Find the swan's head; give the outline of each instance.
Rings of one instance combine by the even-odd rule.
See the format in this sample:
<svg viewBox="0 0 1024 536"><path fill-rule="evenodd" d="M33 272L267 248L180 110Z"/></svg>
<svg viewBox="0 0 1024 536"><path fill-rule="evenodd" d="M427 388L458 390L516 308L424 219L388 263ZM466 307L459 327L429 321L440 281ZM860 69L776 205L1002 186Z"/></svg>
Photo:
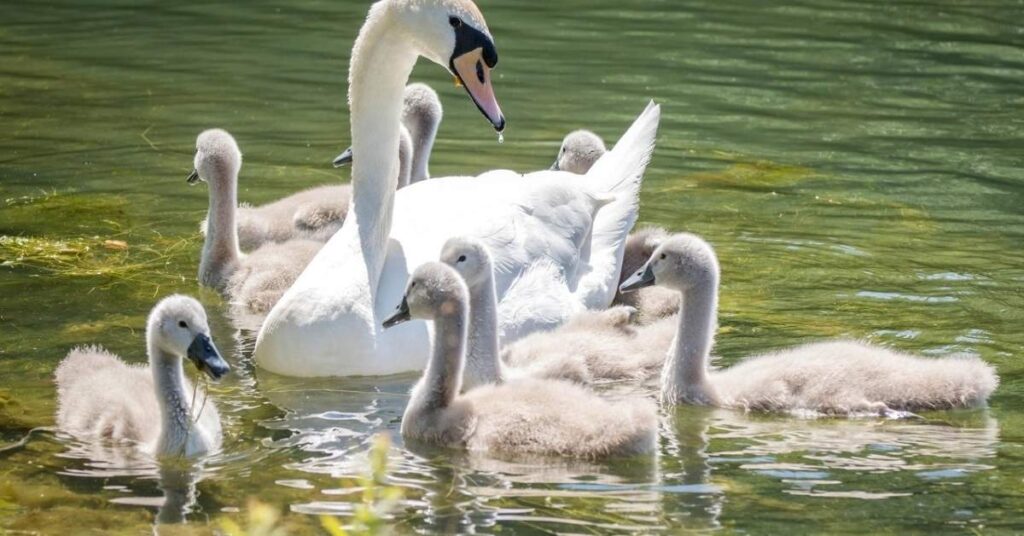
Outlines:
<svg viewBox="0 0 1024 536"><path fill-rule="evenodd" d="M205 311L201 304L191 297L174 295L160 301L150 314L148 324L151 340L164 354L179 359L184 356L194 363L199 370L216 381L229 372L230 368L213 343Z"/></svg>
<svg viewBox="0 0 1024 536"><path fill-rule="evenodd" d="M421 142L423 136L434 136L443 116L443 109L438 96L436 92L426 84L418 83L408 84L404 92L402 122L400 126L399 157L399 168L404 169L404 159L411 160L414 148ZM353 160L352 146L348 148L334 159L333 163L336 168L351 164ZM412 133L406 125L415 125L415 133L418 138L414 140ZM432 133L424 133L421 127L432 129Z"/></svg>
<svg viewBox="0 0 1024 536"><path fill-rule="evenodd" d="M240 169L242 161L242 154L234 138L227 132L221 129L209 129L199 135L196 142L196 153L194 159L194 169L188 178L188 184L194 184L200 180L208 182L218 182L235 179Z"/></svg>
<svg viewBox="0 0 1024 536"><path fill-rule="evenodd" d="M399 130L399 146L398 159L400 173L411 161L414 149L412 137L410 132L404 125L400 125ZM333 160L333 167L338 168L352 164L354 159L352 146L350 146ZM398 183L402 183L401 176Z"/></svg>
<svg viewBox="0 0 1024 536"><path fill-rule="evenodd" d="M443 117L443 109L438 94L428 85L421 83L408 84L404 91L402 121L406 125L412 124L429 126L436 130Z"/></svg>
<svg viewBox="0 0 1024 536"><path fill-rule="evenodd" d="M394 313L382 323L385 329L413 319L432 319L453 318L464 315L468 301L468 290L460 275L448 265L438 262L429 262L416 269L407 284L404 297Z"/></svg>
<svg viewBox="0 0 1024 536"><path fill-rule="evenodd" d="M669 238L657 248L646 263L620 286L621 292L628 292L656 284L681 291L699 288L717 287L719 275L719 266L713 249L706 241L695 235L687 233L680 233Z"/></svg>
<svg viewBox="0 0 1024 536"><path fill-rule="evenodd" d="M598 159L607 152L606 146L601 138L589 130L577 130L569 134L564 138L557 158L551 169L565 171L577 174L586 174Z"/></svg>
<svg viewBox="0 0 1024 536"><path fill-rule="evenodd" d="M466 90L479 109L499 133L505 128L505 120L495 96L491 82L491 71L499 61L494 41L481 12L471 0L387 0L402 25L421 55L449 69Z"/></svg>
<svg viewBox="0 0 1024 536"><path fill-rule="evenodd" d="M469 288L475 288L493 277L491 256L483 242L474 238L464 237L456 237L448 240L442 249L440 261L455 269L462 277Z"/></svg>

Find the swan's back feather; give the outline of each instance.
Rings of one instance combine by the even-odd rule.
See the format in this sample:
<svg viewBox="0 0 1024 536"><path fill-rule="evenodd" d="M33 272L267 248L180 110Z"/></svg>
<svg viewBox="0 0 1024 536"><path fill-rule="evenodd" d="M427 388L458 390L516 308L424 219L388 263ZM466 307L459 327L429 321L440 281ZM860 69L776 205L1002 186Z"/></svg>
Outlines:
<svg viewBox="0 0 1024 536"><path fill-rule="evenodd" d="M307 189L273 202L258 206L252 206L247 203L240 203L236 212L236 220L239 245L243 251L251 251L269 242L280 243L295 239L305 239L325 242L339 230L347 214L351 195L351 186L347 184L319 186ZM209 219L204 218L200 224L200 231L205 237Z"/></svg>
<svg viewBox="0 0 1024 536"><path fill-rule="evenodd" d="M613 402L600 398L578 385L548 380L525 379L500 385L482 387L465 394L464 402L470 404L475 414L475 428L466 445L469 450L520 455L552 455L591 459L634 455L652 452L655 447L657 424L656 409L650 401L642 399L627 399Z"/></svg>
<svg viewBox="0 0 1024 536"><path fill-rule="evenodd" d="M998 385L998 379L993 368L977 357L959 355L942 358L925 358L855 341L837 341L811 344L747 359L725 371L713 373L711 379L724 404L749 410L808 410L829 414L844 414L885 410L922 410L982 406Z"/></svg>
<svg viewBox="0 0 1024 536"><path fill-rule="evenodd" d="M63 431L80 438L147 443L155 442L160 433L160 411L155 395L152 375L147 367L126 364L116 356L99 347L83 347L72 350L58 367L55 376L58 394L57 426Z"/></svg>
<svg viewBox="0 0 1024 536"><path fill-rule="evenodd" d="M502 351L503 360L511 366L537 368L567 366L562 363L571 363L586 370L585 380L638 380L655 375L661 368L675 331L675 323L670 319L637 329L627 323L636 311L627 307L616 307L603 311L585 311L576 315L566 323L553 331L534 333L504 347Z"/></svg>
<svg viewBox="0 0 1024 536"><path fill-rule="evenodd" d="M226 292L230 298L232 315L241 318L251 315L263 315L267 313L299 276L323 245L322 243L312 240L297 239L282 243L268 243L242 259L238 267L229 280Z"/></svg>

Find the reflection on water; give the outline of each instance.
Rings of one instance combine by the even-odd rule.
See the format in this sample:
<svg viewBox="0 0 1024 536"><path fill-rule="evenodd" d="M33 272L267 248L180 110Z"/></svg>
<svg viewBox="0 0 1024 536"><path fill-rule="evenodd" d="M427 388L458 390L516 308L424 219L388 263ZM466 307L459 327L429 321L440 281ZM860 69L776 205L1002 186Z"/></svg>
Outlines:
<svg viewBox="0 0 1024 536"><path fill-rule="evenodd" d="M141 363L145 315L157 298L172 292L196 293L209 311L217 344L231 359L234 374L211 389L225 423L225 451L193 468L170 468L111 449L41 435L25 448L0 454L0 531L57 532L68 527L147 534L155 522L183 520L198 526L245 509L251 495L289 511L296 527L315 528L317 512L348 516L360 496L342 481L364 472L372 433L391 435L393 482L406 491L395 520L401 530L430 532L647 532L666 525L694 530L762 533L1019 531L1024 503L1024 362L1024 293L1024 188L1021 5L1015 0L980 3L842 0L645 2L638 1L480 2L503 54L494 84L510 123L502 145L443 70L422 61L414 76L439 90L446 112L430 167L437 176L500 168L530 170L548 167L565 132L586 126L613 142L651 97L664 104L659 146L643 187L641 221L701 233L718 249L723 269L718 359L725 366L746 355L827 337L856 337L930 355L973 353L996 365L1003 380L989 411L933 414L899 421L779 418L691 408L664 411L657 459L600 464L492 459L406 447L397 433L412 376L301 381L265 375L251 364L254 325L233 326L219 297L196 288L197 225L207 206L206 192L184 186L197 132L216 125L233 131L247 156L239 194L244 202L261 203L305 187L348 179L328 166L350 139L344 91L348 51L367 3L304 0L283 6L259 0L233 6L190 2L162 6L90 0L11 1L0 8L0 234L26 240L0 240L0 442L15 441L31 428L53 424L53 368L74 344L97 343ZM649 388L610 386L614 396L652 396ZM126 243L127 249L106 249L107 239Z"/></svg>

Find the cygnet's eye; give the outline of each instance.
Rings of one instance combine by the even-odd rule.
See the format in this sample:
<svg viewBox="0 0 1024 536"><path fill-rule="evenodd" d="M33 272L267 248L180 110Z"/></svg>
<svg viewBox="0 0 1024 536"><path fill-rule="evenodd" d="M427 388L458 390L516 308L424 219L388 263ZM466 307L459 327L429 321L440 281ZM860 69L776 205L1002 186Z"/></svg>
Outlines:
<svg viewBox="0 0 1024 536"><path fill-rule="evenodd" d="M461 255L457 260L457 262L462 263L460 262L465 262L467 259L466 255Z"/></svg>
<svg viewBox="0 0 1024 536"><path fill-rule="evenodd" d="M459 28L462 26L463 22L460 18L454 16L450 16L452 17L449 17L449 24L454 28Z"/></svg>
<svg viewBox="0 0 1024 536"><path fill-rule="evenodd" d="M666 253L662 253L660 257L661 260L665 260L667 258L667 254Z"/></svg>
<svg viewBox="0 0 1024 536"><path fill-rule="evenodd" d="M187 329L188 327L188 325L186 321L182 320L178 322L178 326L182 328Z"/></svg>
<svg viewBox="0 0 1024 536"><path fill-rule="evenodd" d="M416 283L415 281L411 283L409 287L410 290L415 288L416 287Z"/></svg>

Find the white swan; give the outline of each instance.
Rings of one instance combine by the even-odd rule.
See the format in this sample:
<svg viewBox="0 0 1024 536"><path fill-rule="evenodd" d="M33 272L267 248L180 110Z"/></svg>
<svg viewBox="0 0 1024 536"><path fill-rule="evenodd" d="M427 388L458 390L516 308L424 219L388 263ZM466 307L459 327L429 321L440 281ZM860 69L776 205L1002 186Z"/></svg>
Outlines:
<svg viewBox="0 0 1024 536"><path fill-rule="evenodd" d="M662 372L661 395L663 403L710 405L761 411L810 411L828 414L889 413L893 411L954 408L983 405L999 383L992 367L976 357L958 356L936 359L923 358L859 342L843 341L816 343L749 358L726 370L708 371L707 362L716 326L719 267L712 247L694 234L679 234L664 242L641 269L622 285L624 291L660 283L683 294L678 333Z"/></svg>
<svg viewBox="0 0 1024 536"><path fill-rule="evenodd" d="M374 4L353 49L349 81L354 155L352 209L341 231L327 244L269 314L259 333L254 356L258 365L271 371L294 376L375 375L422 369L428 356L428 328L419 321L382 333L379 320L400 296L411 267L434 258L447 238L468 233L484 240L494 258L500 307L525 307L507 302L504 295L513 282L543 262L551 263L550 285L563 287L567 280L580 307L605 308L614 296L624 240L636 217L639 187L652 150L660 111L652 102L621 140L585 177L547 170L523 176L509 171L493 171L478 177L431 179L397 191L395 166L402 91L418 55L452 68L482 111L499 131L505 123L490 86L490 71L498 57L480 12L469 0L383 0ZM608 202L595 217L592 211L597 201ZM505 329L512 341L526 332Z"/></svg>
<svg viewBox="0 0 1024 536"><path fill-rule="evenodd" d="M61 431L84 440L129 441L145 453L157 456L198 456L218 450L221 444L221 424L216 407L203 390L195 391L183 373L182 358L187 357L202 372L217 380L230 370L212 342L205 312L196 300L184 296L171 296L158 303L149 315L146 332L149 366L128 365L114 355L98 347L77 348L71 351L54 373L58 394L57 426Z"/></svg>
<svg viewBox="0 0 1024 536"><path fill-rule="evenodd" d="M320 186L304 190L273 202L258 206L239 206L236 211L239 245L244 250L252 250L268 242L281 242L301 238L325 242L340 229L348 210L351 197L351 185L344 184ZM428 165L430 155L443 112L438 96L430 87L423 84L411 84L406 88L399 148L399 188L429 177ZM336 166L349 162L351 154L347 152L336 159ZM200 225L201 234L206 235L208 223L205 218Z"/></svg>
<svg viewBox="0 0 1024 536"><path fill-rule="evenodd" d="M569 357L539 361L536 366L525 368L509 367L502 363L499 352L498 310L491 256L482 241L472 238L456 237L448 240L442 250L440 261L454 268L464 280L468 289L470 299L468 346L461 388L465 391L487 384L498 384L514 378L535 377L562 379L583 383L590 381L585 365L580 360Z"/></svg>
<svg viewBox="0 0 1024 536"><path fill-rule="evenodd" d="M551 168L553 170L559 170L582 175L586 174L590 169L607 151L604 140L589 130L577 130L567 134L564 138L555 162Z"/></svg>
<svg viewBox="0 0 1024 536"><path fill-rule="evenodd" d="M235 220L238 175L241 165L241 153L234 138L228 132L218 129L211 129L199 134L196 145L195 170L189 178L190 184L202 179L209 184L208 232L204 242L198 276L200 283L223 293L230 298L233 316L266 313L295 280L323 245L315 240L296 239L281 243L268 243L245 255L239 250Z"/></svg>
<svg viewBox="0 0 1024 536"><path fill-rule="evenodd" d="M413 389L401 423L402 438L443 446L499 454L558 455L592 459L648 453L654 451L657 427L656 407L647 400L635 399L612 403L574 384L554 380L526 379L476 388L463 395L459 394L464 363L469 305L467 288L457 273L444 263L432 262L419 267L412 276L397 311L383 322L387 329L414 318L434 320L436 333L433 353L422 378Z"/></svg>

